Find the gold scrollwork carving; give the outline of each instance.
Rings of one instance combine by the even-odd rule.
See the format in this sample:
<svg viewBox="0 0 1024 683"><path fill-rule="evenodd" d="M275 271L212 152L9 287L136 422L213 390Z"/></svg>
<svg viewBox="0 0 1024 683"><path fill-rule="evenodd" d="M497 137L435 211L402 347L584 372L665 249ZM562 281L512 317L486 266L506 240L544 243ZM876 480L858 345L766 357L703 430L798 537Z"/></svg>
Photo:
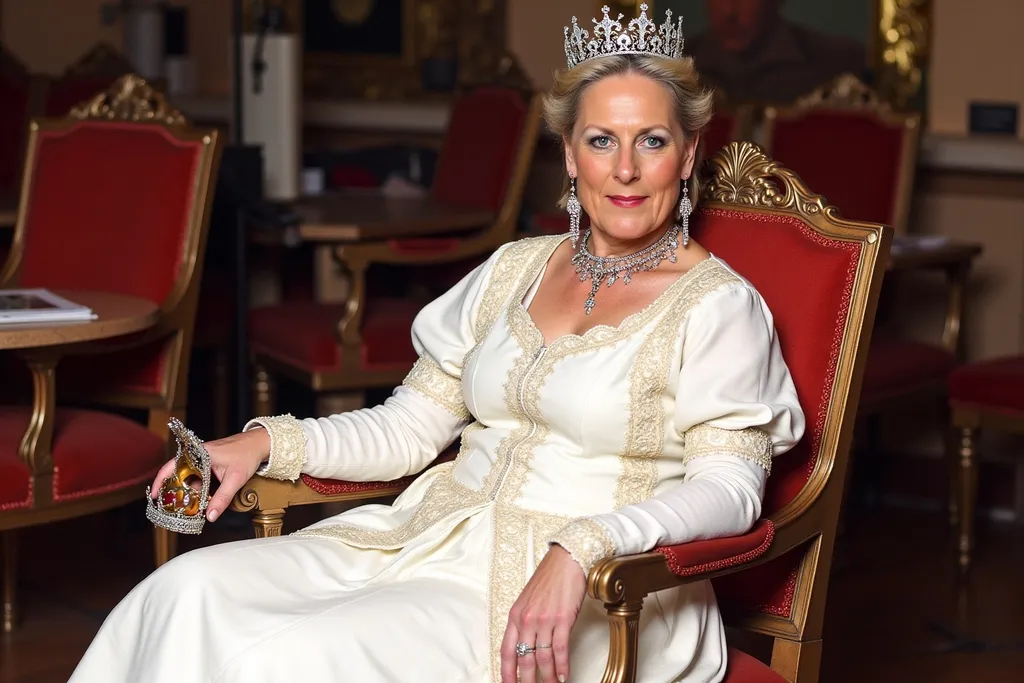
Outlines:
<svg viewBox="0 0 1024 683"><path fill-rule="evenodd" d="M751 142L730 142L705 162L705 182L702 195L712 201L762 208L790 210L806 216L822 214L832 217L836 216L836 210L825 202L824 197L808 192L796 174L780 165L768 156L761 147Z"/></svg>
<svg viewBox="0 0 1024 683"><path fill-rule="evenodd" d="M880 87L887 99L899 108L906 107L920 92L930 44L931 0L879 0L879 75Z"/></svg>
<svg viewBox="0 0 1024 683"><path fill-rule="evenodd" d="M163 95L149 85L147 81L135 74L129 74L120 78L106 91L72 108L70 118L84 120L102 120L159 123L172 126L187 126L187 120L181 112L170 106Z"/></svg>

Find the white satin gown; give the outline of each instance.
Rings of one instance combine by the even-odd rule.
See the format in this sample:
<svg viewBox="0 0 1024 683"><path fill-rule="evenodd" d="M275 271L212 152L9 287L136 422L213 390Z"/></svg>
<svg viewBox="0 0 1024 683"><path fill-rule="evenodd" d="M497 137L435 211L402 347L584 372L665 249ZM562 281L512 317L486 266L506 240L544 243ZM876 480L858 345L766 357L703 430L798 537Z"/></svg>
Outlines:
<svg viewBox="0 0 1024 683"><path fill-rule="evenodd" d="M300 474L361 481L388 480L423 471L442 449L462 435L458 460L428 469L390 506L366 504L288 536L229 543L183 554L146 578L111 612L71 679L71 683L417 683L480 683L500 681L500 647L510 608L552 542L565 547L586 571L605 557L642 552L660 545L742 533L757 519L771 460L791 447L803 434L804 418L765 303L751 286L715 257L693 267L649 306L614 327L603 326L546 343L526 312L551 255L565 237L541 237L510 243L418 315L412 334L420 359L401 387L380 407L317 419L261 418L249 424L269 429L273 448L263 476L294 480ZM726 663L725 635L710 584L698 583L648 596L641 616L639 682L711 683L723 679ZM587 599L571 635L571 682L599 681L608 653L608 626L602 606Z"/></svg>

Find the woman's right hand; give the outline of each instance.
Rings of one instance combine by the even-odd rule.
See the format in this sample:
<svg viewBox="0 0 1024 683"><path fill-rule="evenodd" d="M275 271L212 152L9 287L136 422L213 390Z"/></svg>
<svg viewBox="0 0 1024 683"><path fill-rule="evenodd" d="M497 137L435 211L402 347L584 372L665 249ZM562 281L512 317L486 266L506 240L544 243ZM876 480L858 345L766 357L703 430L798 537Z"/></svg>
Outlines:
<svg viewBox="0 0 1024 683"><path fill-rule="evenodd" d="M203 443L211 459L211 469L220 484L215 493L210 499L206 512L208 521L213 522L227 509L238 490L254 475L261 464L268 459L270 451L270 435L264 428L256 428L251 430L214 441ZM172 459L161 468L156 475L151 491L155 499L164 479L173 476L176 462Z"/></svg>

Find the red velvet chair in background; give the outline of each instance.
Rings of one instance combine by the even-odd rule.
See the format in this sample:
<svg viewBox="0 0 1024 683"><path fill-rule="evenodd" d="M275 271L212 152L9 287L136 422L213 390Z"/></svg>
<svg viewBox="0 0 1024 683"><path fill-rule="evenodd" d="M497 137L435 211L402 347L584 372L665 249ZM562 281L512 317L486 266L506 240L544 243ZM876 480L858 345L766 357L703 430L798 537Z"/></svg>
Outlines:
<svg viewBox="0 0 1024 683"><path fill-rule="evenodd" d="M531 92L526 98L519 90L500 87L480 87L461 97L456 103L438 161L432 195L441 202L495 209L495 222L478 231L451 237L395 240L378 243L339 244L334 247L334 258L350 275L351 287L348 301L336 305L316 302L290 302L250 312L250 346L255 362L254 409L257 414L273 413L273 376L285 376L316 392L354 392L398 386L416 360L410 333L411 323L423 302L408 298L377 297L366 289L366 271L373 263L413 268L444 265L444 281L433 283L444 289L500 245L514 238L521 200L536 143L540 114L540 98Z"/></svg>
<svg viewBox="0 0 1024 683"><path fill-rule="evenodd" d="M646 554L608 559L598 564L588 578L588 594L606 604L610 622L611 652L603 683L632 682L636 672L638 622L644 596L688 582L711 579L728 624L775 638L771 667L733 648L726 683L812 682L818 679L825 599L858 397L877 300L892 235L889 227L840 219L821 197L811 194L792 172L780 167L752 142L728 144L708 161L702 204L693 222L695 238L752 282L773 310L777 332L807 419L806 433L795 449L774 461L764 504L764 518L744 536L660 548ZM404 480L376 484L318 480L304 475L295 483L254 478L235 496L234 509L252 511L257 535L279 535L283 516L289 505L394 495L408 483Z"/></svg>
<svg viewBox="0 0 1024 683"><path fill-rule="evenodd" d="M67 119L33 121L19 217L10 261L0 275L0 286L85 289L144 297L160 305L157 324L143 333L75 349L77 356L65 358L57 368L58 403L50 452L21 460L18 446L31 420L41 419L26 407L0 407L0 524L8 559L4 582L8 631L13 625L15 529L76 517L134 502L141 505L143 490L168 456L168 419L184 419L189 359L213 185L220 154L217 132L189 128L184 118L143 80L131 74L117 81L110 90L75 108ZM155 546L157 565L173 557L176 535L156 529ZM139 424L103 407L144 411L149 424ZM98 409L63 407L69 399ZM14 375L4 366L5 381Z"/></svg>
<svg viewBox="0 0 1024 683"><path fill-rule="evenodd" d="M949 379L948 398L952 424L958 440L956 473L950 488L957 493L957 504L959 519L958 559L961 568L966 571L970 568L974 543L974 527L978 482L978 460L977 441L980 429L995 429L1024 435L1024 356L998 358L966 364L953 371Z"/></svg>

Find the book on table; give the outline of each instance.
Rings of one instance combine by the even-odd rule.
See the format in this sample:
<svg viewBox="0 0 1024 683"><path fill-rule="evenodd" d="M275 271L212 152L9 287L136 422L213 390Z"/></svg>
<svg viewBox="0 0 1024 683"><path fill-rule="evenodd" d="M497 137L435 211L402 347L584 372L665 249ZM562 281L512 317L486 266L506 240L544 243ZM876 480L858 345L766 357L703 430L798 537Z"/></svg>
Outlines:
<svg viewBox="0 0 1024 683"><path fill-rule="evenodd" d="M85 321L95 319L96 315L90 308L57 295L46 289L0 289L0 324L18 324Z"/></svg>

